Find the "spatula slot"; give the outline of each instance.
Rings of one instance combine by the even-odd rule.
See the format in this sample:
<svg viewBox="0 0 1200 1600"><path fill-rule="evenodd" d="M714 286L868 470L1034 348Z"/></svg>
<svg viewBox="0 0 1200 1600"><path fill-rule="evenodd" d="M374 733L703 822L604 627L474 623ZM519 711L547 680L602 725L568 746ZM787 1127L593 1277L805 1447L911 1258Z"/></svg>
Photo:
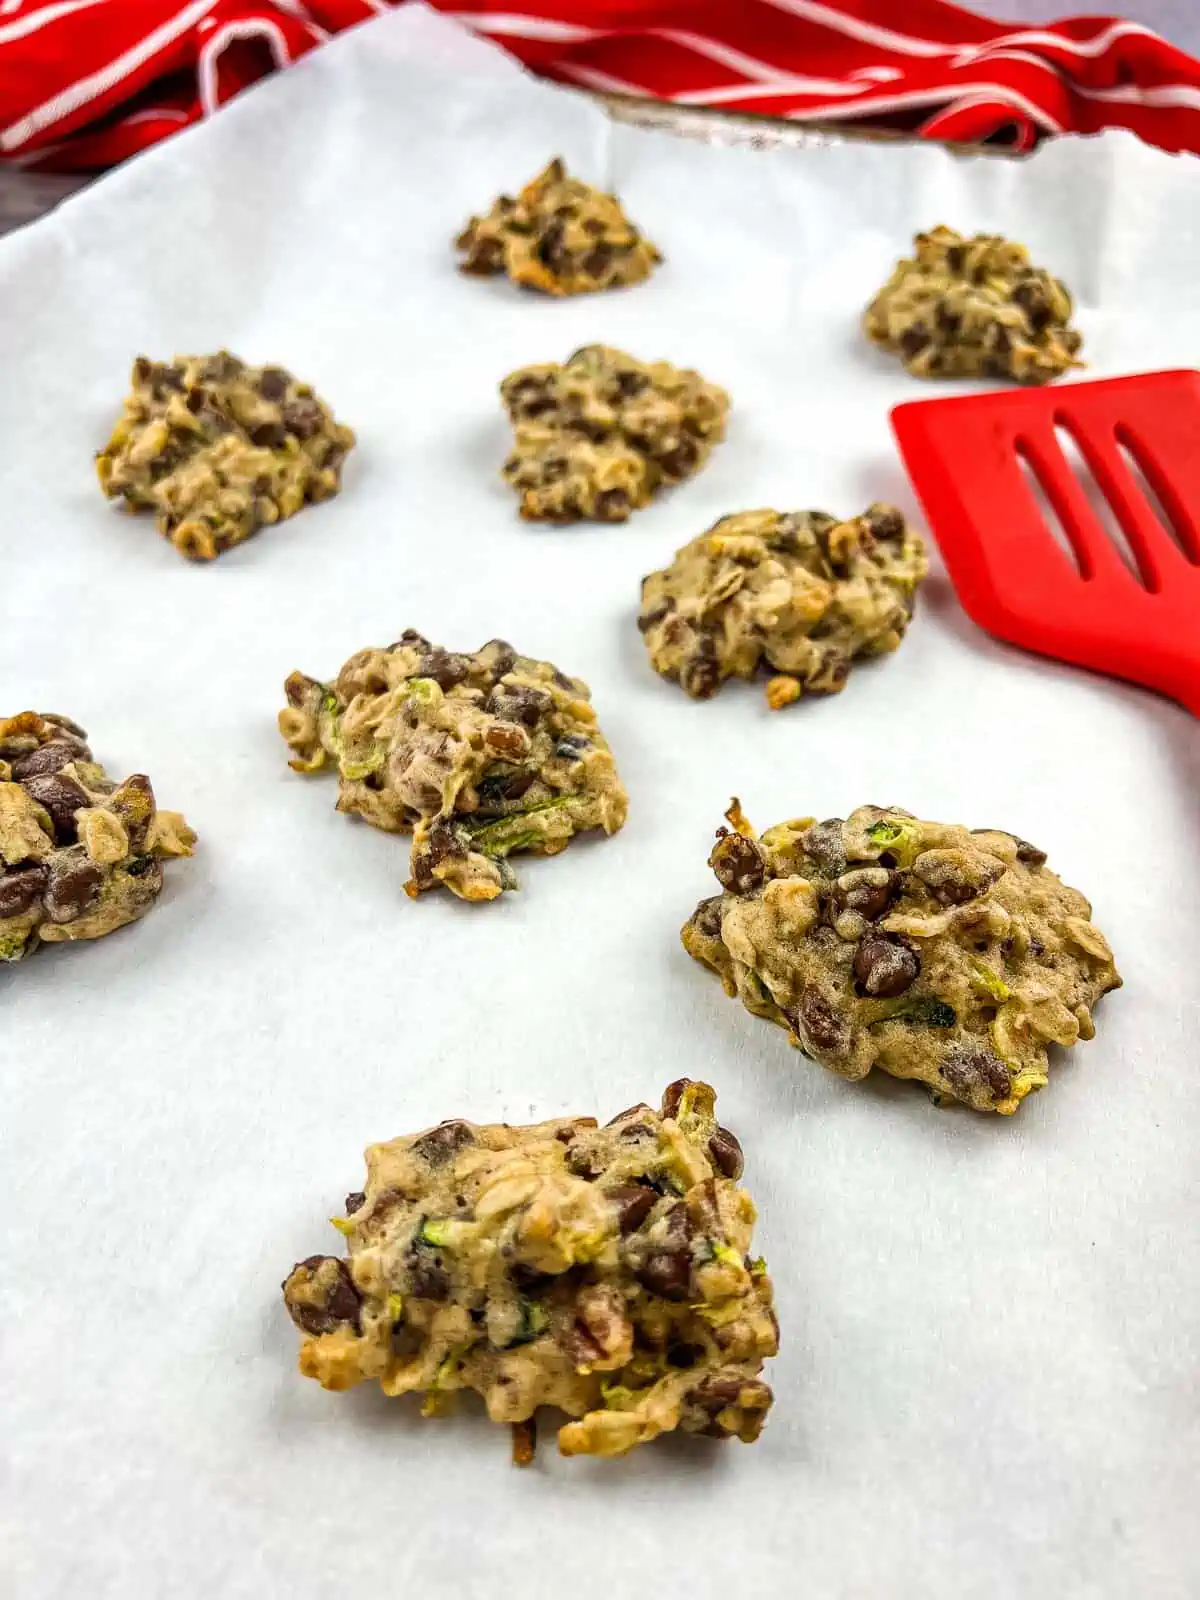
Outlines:
<svg viewBox="0 0 1200 1600"><path fill-rule="evenodd" d="M1032 439L1019 435L1014 440L1014 448L1022 474L1044 525L1079 576L1086 580L1092 578L1092 570L1088 555L1086 541L1074 533L1070 507L1064 501L1053 471L1049 470L1041 451Z"/></svg>
<svg viewBox="0 0 1200 1600"><path fill-rule="evenodd" d="M1193 565L1200 566L1200 530L1170 479L1161 469L1152 450L1124 424L1118 424L1115 430L1115 440L1124 462L1137 487L1163 530L1183 556Z"/></svg>
<svg viewBox="0 0 1200 1600"><path fill-rule="evenodd" d="M1132 577L1151 593L1161 588L1158 575L1137 527L1132 524L1127 528L1106 489L1113 482L1109 463L1105 462L1095 449L1090 438L1077 436L1067 415L1058 412L1054 417L1054 435L1067 467L1082 490L1089 510ZM1115 439L1112 448L1115 457Z"/></svg>

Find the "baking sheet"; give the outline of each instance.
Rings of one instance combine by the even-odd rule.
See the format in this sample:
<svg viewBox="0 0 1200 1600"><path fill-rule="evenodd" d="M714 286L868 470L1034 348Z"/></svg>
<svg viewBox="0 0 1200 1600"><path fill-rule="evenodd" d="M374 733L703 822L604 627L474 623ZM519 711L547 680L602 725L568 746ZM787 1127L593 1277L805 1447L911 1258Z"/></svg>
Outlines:
<svg viewBox="0 0 1200 1600"><path fill-rule="evenodd" d="M585 100L537 83L441 19L409 6L341 40L0 246L0 708L56 708L84 722L110 771L144 770L201 835L146 922L92 946L51 950L0 974L3 1526L11 1592L19 1596L577 1596L1181 1596L1195 1592L1197 1004L1197 725L1163 699L1013 652L976 631L935 574L900 654L856 672L843 696L770 715L756 686L696 706L650 672L634 622L640 576L723 512L764 504L855 512L877 497L914 509L886 431L887 406L924 392L857 337L857 313L914 229L941 221L1013 232L1076 288L1093 373L1200 361L1197 168L1119 137L1050 146L1029 163L965 161L928 148L716 149L612 124ZM366 1388L335 1397L300 1379L277 1285L295 1258L339 1245L326 1219L360 1182L362 1147L455 1113L481 1120L617 1111L684 1073L710 1079L745 1147L783 1329L774 1414L755 1448L672 1439L615 1464L558 1459L549 1431L532 1472L510 1470L507 1439L473 1408L436 1424ZM919 1090L884 1079L850 1087L796 1055L684 955L676 929L711 883L703 862L733 792L759 824L877 801L1031 836L1094 901L1127 983L1100 1006L1098 1038L1055 1064L1051 1086L1010 1121L934 1111ZM551 862L519 861L523 892L484 909L402 895L408 845L335 816L333 784L291 775L273 723L288 670L330 674L352 651L412 625L456 649L500 634L588 679L633 799L627 830ZM342 496L200 569L100 499L90 465L123 395L130 358L222 346L310 378L360 434ZM497 471L509 437L494 391L507 370L599 340L697 367L735 397L729 436L700 476L620 528L523 527ZM636 290L560 304L454 274L447 242L465 217L560 151L580 173L618 187L668 264Z"/></svg>

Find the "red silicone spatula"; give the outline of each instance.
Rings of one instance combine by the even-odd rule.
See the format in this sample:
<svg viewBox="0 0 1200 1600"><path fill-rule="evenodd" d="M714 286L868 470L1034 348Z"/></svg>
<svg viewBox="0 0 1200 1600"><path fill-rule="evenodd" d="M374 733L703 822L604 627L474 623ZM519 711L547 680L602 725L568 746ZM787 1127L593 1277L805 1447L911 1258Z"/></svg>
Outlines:
<svg viewBox="0 0 1200 1600"><path fill-rule="evenodd" d="M890 417L908 470L963 606L976 622L999 637L1044 654L1142 683L1174 697L1200 717L1200 372L1181 370L1037 389L904 403ZM1132 561L1123 558L1093 504L1099 490L1129 545ZM1054 538L1031 479L1039 486L1065 533L1070 553ZM1063 443L1091 474L1095 487L1086 485Z"/></svg>

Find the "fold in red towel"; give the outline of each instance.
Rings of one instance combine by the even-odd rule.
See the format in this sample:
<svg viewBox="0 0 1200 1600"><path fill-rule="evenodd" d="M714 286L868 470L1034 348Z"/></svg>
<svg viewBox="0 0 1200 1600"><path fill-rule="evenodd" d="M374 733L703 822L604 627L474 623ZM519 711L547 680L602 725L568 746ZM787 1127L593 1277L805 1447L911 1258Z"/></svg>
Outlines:
<svg viewBox="0 0 1200 1600"><path fill-rule="evenodd" d="M437 8L510 51L534 71L566 83L696 105L808 120L881 123L948 140L1004 139L1024 150L1043 135L1123 127L1166 149L1200 152L1200 64L1141 24L1093 16L1028 29L992 22L937 0L736 0L477 0L471 9L436 0ZM389 8L385 0L0 0L0 158L59 168L107 167L207 114L259 77L298 58L333 33Z"/></svg>

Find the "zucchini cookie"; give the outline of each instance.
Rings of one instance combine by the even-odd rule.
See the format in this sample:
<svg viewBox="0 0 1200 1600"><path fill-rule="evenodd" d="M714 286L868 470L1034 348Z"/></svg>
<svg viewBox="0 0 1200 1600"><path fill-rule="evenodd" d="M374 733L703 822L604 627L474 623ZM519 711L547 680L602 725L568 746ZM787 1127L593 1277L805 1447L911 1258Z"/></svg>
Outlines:
<svg viewBox="0 0 1200 1600"><path fill-rule="evenodd" d="M410 896L443 884L462 900L487 901L518 885L507 857L518 851L556 855L580 832L601 827L610 836L624 824L629 803L583 681L563 675L552 664L521 656L503 640L492 640L473 655L448 652L409 629L388 648L367 648L350 657L331 684L294 672L284 684L288 705L279 715L279 728L293 753L292 768L303 773L331 769L339 775L338 811L357 814L384 831L412 832Z"/></svg>
<svg viewBox="0 0 1200 1600"><path fill-rule="evenodd" d="M1026 247L991 234L967 238L941 225L914 238L914 256L901 260L864 315L865 331L872 342L900 356L909 372L917 377L1002 377L1029 384L1041 384L1083 364L1077 358L1082 341L1080 333L1069 325L1073 300L1061 281L1031 264Z"/></svg>
<svg viewBox="0 0 1200 1600"><path fill-rule="evenodd" d="M27 711L0 721L0 961L17 961L45 943L99 938L145 915L163 887L162 859L191 855L196 836L180 814L157 809L149 778L137 773L117 785L93 759L84 730L66 717Z"/></svg>
<svg viewBox="0 0 1200 1600"><path fill-rule="evenodd" d="M515 283L558 296L593 292L637 283L647 277L661 258L659 251L630 222L616 198L568 175L560 158L556 158L514 198L501 194L485 217L472 217L455 244L463 256L459 270L472 275L506 275Z"/></svg>
<svg viewBox="0 0 1200 1600"><path fill-rule="evenodd" d="M1013 1114L1024 1097L1048 1082L1050 1044L1068 1047L1095 1034L1091 1011L1102 994L1121 985L1108 943L1092 922L1089 901L1046 868L1044 852L1009 833L919 821L902 809L864 806L843 819L788 821L757 837L734 800L709 861L724 892L700 903L681 935L689 954L713 970L750 1011L788 1028L792 1044L847 1079L861 1079L873 1068L926 1083L936 1104L951 1098L983 1111Z"/></svg>
<svg viewBox="0 0 1200 1600"><path fill-rule="evenodd" d="M799 699L803 693L840 692L855 660L896 650L905 634L913 609L916 589L928 571L924 542L895 508L877 503L860 516L844 522L822 512L751 511L728 516L678 551L670 567L644 578L639 623L654 669L698 700L713 697L726 677L754 678L761 670L771 674L765 690L773 710Z"/></svg>
<svg viewBox="0 0 1200 1600"><path fill-rule="evenodd" d="M423 1393L425 1415L438 1415L457 1389L479 1392L493 1421L512 1425L515 1461L532 1460L536 1408L554 1405L572 1419L557 1433L561 1453L618 1456L674 1428L721 1438L757 1439L773 1399L760 1375L764 1360L777 1351L778 1331L764 1262L749 1255L756 1208L737 1182L743 1166L739 1141L715 1122L713 1089L683 1078L666 1089L659 1112L637 1104L600 1129L592 1117L561 1118L525 1127L447 1121L426 1132L368 1148L366 1190L346 1196L346 1216L331 1219L347 1240L347 1257L313 1255L296 1265L282 1286L287 1309L303 1335L299 1370L333 1391L375 1379L386 1394Z"/></svg>
<svg viewBox="0 0 1200 1600"><path fill-rule="evenodd" d="M156 512L158 529L186 558L210 561L267 525L290 517L308 503L328 499L339 491L342 462L356 439L309 387L278 366L252 367L225 351L206 357L179 357L161 364L139 356L133 366L130 394L106 448L97 457L97 472L105 495L123 500L125 509Z"/></svg>
<svg viewBox="0 0 1200 1600"><path fill-rule="evenodd" d="M594 344L576 351L564 365L549 363L519 369L502 381L501 396L514 429L514 445L502 474L520 496L520 515L527 520L620 522L648 503L660 486L677 483L697 472L724 430L730 397L694 371L676 368L665 362L643 363L614 348Z"/></svg>

